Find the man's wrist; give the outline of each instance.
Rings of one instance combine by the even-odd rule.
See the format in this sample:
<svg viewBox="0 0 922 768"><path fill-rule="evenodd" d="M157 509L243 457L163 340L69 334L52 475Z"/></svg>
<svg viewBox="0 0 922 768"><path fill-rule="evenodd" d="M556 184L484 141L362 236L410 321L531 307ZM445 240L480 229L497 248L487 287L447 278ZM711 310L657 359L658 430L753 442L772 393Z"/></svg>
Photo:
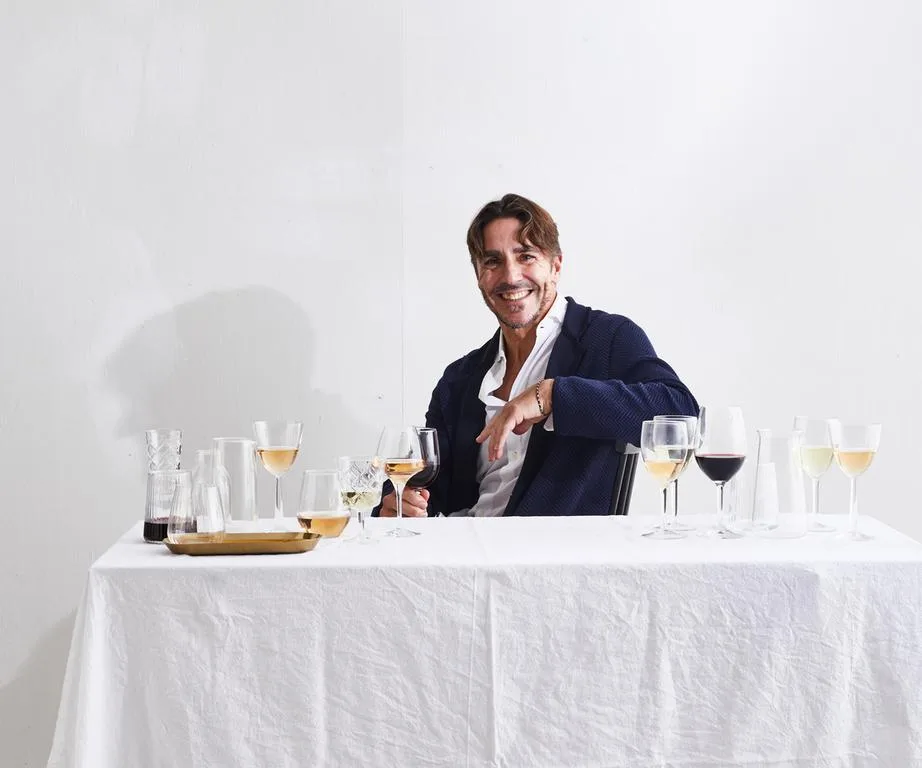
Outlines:
<svg viewBox="0 0 922 768"><path fill-rule="evenodd" d="M535 396L538 404L539 412L543 417L547 417L552 413L553 407L553 389L554 379L542 379L535 387Z"/></svg>

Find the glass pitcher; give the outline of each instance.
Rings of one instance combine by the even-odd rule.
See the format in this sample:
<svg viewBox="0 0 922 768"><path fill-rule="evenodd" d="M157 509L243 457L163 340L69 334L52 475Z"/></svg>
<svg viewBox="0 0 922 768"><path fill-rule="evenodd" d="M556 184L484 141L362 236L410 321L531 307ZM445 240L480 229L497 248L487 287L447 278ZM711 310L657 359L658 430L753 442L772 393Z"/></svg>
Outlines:
<svg viewBox="0 0 922 768"><path fill-rule="evenodd" d="M757 535L770 538L796 538L804 536L807 530L806 508L802 468L800 461L800 447L804 434L798 430L776 437L770 429L759 429L753 493L752 525Z"/></svg>

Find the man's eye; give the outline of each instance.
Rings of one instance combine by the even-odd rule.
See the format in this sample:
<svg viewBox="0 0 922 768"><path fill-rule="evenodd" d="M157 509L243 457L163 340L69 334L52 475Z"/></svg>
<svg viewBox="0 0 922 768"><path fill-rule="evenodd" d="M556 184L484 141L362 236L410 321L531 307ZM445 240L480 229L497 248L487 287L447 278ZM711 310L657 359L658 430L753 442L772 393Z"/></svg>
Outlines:
<svg viewBox="0 0 922 768"><path fill-rule="evenodd" d="M498 264L498 260L494 258L488 258L484 259L482 263L484 267L493 267Z"/></svg>

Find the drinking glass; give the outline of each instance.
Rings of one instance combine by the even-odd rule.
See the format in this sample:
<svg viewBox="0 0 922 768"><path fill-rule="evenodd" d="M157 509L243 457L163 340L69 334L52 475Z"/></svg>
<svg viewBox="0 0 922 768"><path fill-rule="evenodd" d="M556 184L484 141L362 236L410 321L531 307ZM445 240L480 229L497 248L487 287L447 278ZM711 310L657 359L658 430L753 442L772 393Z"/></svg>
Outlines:
<svg viewBox="0 0 922 768"><path fill-rule="evenodd" d="M302 479L297 518L302 527L312 532L331 538L339 537L349 521L348 511L342 507L342 491L337 470L305 470L302 474Z"/></svg>
<svg viewBox="0 0 922 768"><path fill-rule="evenodd" d="M865 541L873 538L859 531L858 501L857 494L857 477L865 472L870 466L879 447L881 432L881 424L842 424L838 419L829 419L829 426L835 459L837 464L850 481L850 498L848 530L838 536L853 541Z"/></svg>
<svg viewBox="0 0 922 768"><path fill-rule="evenodd" d="M148 471L169 470L176 470L180 468L180 459L182 443L182 431L177 429L150 429L145 432L148 463Z"/></svg>
<svg viewBox="0 0 922 768"><path fill-rule="evenodd" d="M656 415L653 421L680 421L686 425L690 450L688 451L686 461L675 480L671 483L673 500L673 515L672 526L673 530L688 532L695 530L693 526L686 525L678 521L678 489L680 476L687 468L693 456L697 438L698 418L694 416L674 415Z"/></svg>
<svg viewBox="0 0 922 768"><path fill-rule="evenodd" d="M214 543L223 541L225 533L224 512L218 487L211 485L204 488L202 493L197 499L191 492L191 475L176 487L172 501L168 527L168 540L173 543L187 543L191 542Z"/></svg>
<svg viewBox="0 0 922 768"><path fill-rule="evenodd" d="M678 476L686 465L690 446L686 423L679 421L659 421L649 420L642 423L640 452L645 466L653 478L662 488L663 524L641 534L652 539L671 540L685 538L686 534L672 529L667 500L667 488Z"/></svg>
<svg viewBox="0 0 922 768"><path fill-rule="evenodd" d="M263 465L276 479L275 521L283 519L283 506L281 486L281 476L289 470L297 457L302 437L302 423L282 421L256 421L253 426L257 445L255 450Z"/></svg>
<svg viewBox="0 0 922 768"><path fill-rule="evenodd" d="M803 472L810 478L812 487L812 504L807 523L807 532L825 533L834 531L836 527L820 522L819 517L819 497L820 479L828 469L834 459L829 420L799 416L794 419L794 429L802 433L802 443L800 447L800 462Z"/></svg>
<svg viewBox="0 0 922 768"><path fill-rule="evenodd" d="M369 543L373 541L366 529L367 514L381 501L382 487L385 478L383 467L376 457L365 456L361 457L344 456L338 459L338 468L343 504L350 512L355 511L361 531L353 538L359 543Z"/></svg>
<svg viewBox="0 0 922 768"><path fill-rule="evenodd" d="M407 482L407 487L420 490L429 486L436 478L439 472L440 464L439 437L436 428L420 427L415 427L419 439L421 454L425 467L418 473L412 476Z"/></svg>
<svg viewBox="0 0 922 768"><path fill-rule="evenodd" d="M256 443L252 439L219 437L213 440L214 484L219 488L228 525L232 526L236 523L255 523L257 519L256 496Z"/></svg>
<svg viewBox="0 0 922 768"><path fill-rule="evenodd" d="M168 537L168 526L172 503L177 487L188 482L191 489L191 472L175 469L149 471L147 478L147 490L143 536L144 540L153 543L160 543Z"/></svg>
<svg viewBox="0 0 922 768"><path fill-rule="evenodd" d="M421 450L419 436L415 427L384 427L378 443L377 456L383 465L386 476L391 480L396 493L397 525L385 535L399 537L408 537L418 535L419 531L414 531L400 526L402 515L402 499L403 491L410 478L424 470L425 464Z"/></svg>
<svg viewBox="0 0 922 768"><path fill-rule="evenodd" d="M724 486L742 467L746 457L746 433L742 410L735 406L705 406L700 410L698 426L698 439L695 451L696 462L703 472L718 488L719 502L715 528L705 532L706 536L724 539L732 539L741 538L742 534L731 528L727 520L724 499Z"/></svg>
<svg viewBox="0 0 922 768"><path fill-rule="evenodd" d="M771 429L759 429L753 492L753 529L757 536L768 538L798 538L806 534L807 528L801 455L803 431L795 430L789 434L775 435Z"/></svg>

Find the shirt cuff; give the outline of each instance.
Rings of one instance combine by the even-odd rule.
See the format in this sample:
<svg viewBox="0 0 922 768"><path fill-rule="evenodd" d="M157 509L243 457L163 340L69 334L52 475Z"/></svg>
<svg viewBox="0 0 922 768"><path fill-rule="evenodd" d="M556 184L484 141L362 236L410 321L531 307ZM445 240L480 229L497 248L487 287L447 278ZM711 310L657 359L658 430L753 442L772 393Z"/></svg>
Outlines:
<svg viewBox="0 0 922 768"><path fill-rule="evenodd" d="M552 413L544 422L544 429L547 431L553 432L554 430L553 417Z"/></svg>

